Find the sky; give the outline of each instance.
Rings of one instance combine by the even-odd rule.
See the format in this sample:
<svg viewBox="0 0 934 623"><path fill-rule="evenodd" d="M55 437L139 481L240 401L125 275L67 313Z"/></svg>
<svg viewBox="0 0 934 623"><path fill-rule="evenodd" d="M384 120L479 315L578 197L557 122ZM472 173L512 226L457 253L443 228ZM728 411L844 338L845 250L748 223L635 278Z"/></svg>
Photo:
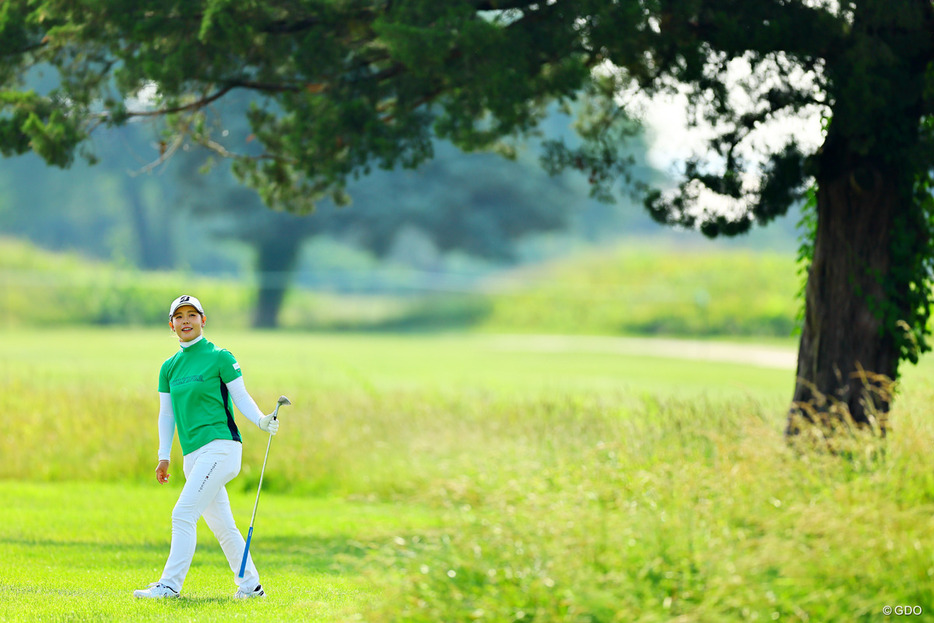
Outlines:
<svg viewBox="0 0 934 623"><path fill-rule="evenodd" d="M650 147L647 158L650 165L668 174L676 184L688 158L699 156L712 172L722 171L725 163L721 156L707 149L707 140L716 135L717 128L703 121L692 126L689 122L689 102L687 89L682 88L676 92L659 94L649 98L633 90L622 95L621 102L643 119ZM730 90L729 101L737 112L755 111L770 88L785 86L811 93L815 101L824 101L819 64L816 72L805 72L796 63L781 55L776 55L754 68L747 57L735 58L726 63L726 69L711 65L709 70L724 79ZM781 149L791 140L795 141L804 154L814 153L824 140L824 119L828 107L815 104L794 114L779 115L756 128L740 146L739 155L748 165L743 185L746 190L755 192L760 181L759 173L767 155ZM698 182L693 189L697 194L698 211L727 215L744 213L748 208L747 203L712 193ZM846 19L850 9L842 6L838 0L799 0L806 6L825 9Z"/></svg>
<svg viewBox="0 0 934 623"><path fill-rule="evenodd" d="M689 127L689 102L686 88L674 93L662 93L649 98L634 93L626 94L634 99L626 106L634 106L643 119L650 138L649 163L663 171L676 174L683 171L685 161L692 156L702 155L713 170L723 167L723 158L707 150L706 141L716 135L716 128L705 122ZM786 144L789 139L794 139L806 153L814 150L823 142L822 111L815 106L797 115L782 115L759 126L743 143L741 154L751 165L750 169L753 174L764 162L763 155ZM784 80L793 86L814 90L816 97L820 94L815 84L816 76L800 72L787 72L786 68L773 63L766 71L759 69L753 76L753 69L745 59L735 59L728 64L726 80L730 87L730 101L737 110L742 112L755 110L764 93ZM750 175L747 184L754 185L756 175Z"/></svg>

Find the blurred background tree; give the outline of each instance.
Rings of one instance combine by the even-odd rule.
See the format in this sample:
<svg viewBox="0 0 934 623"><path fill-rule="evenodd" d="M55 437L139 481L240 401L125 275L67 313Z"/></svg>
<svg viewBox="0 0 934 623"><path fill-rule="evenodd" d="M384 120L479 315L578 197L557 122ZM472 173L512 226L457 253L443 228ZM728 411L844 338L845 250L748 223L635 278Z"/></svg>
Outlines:
<svg viewBox="0 0 934 623"><path fill-rule="evenodd" d="M256 194L237 183L226 167L204 174L206 150L193 151L179 157L180 202L206 223L213 236L242 241L251 250L258 287L254 327L274 327L306 241L321 237L345 242L379 259L393 258L419 269L444 277L446 255L456 252L503 267L519 260L521 242L538 233L557 232L591 242L622 232L623 207L589 198L586 185L566 174L549 175L539 164L540 144L534 142L517 148L511 161L490 153L464 153L448 143L436 142L431 147L437 157L410 172L376 171L347 185L347 205L339 205L327 198L319 202L310 218L296 210L268 210ZM644 177L655 175L645 161L645 143L633 140L633 161L639 160ZM551 125L570 124L570 118L556 113L551 116ZM239 117L235 114L232 122L224 125L229 133Z"/></svg>

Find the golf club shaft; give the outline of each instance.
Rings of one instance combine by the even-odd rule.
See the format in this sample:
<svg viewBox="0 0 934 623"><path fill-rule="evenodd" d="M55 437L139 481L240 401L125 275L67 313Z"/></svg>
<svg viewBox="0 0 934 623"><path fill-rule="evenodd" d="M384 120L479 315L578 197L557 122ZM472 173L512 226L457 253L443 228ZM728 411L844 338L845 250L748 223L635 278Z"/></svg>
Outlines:
<svg viewBox="0 0 934 623"><path fill-rule="evenodd" d="M253 527L262 485L266 463L268 458L269 450L271 445L272 435L269 435L269 438L267 442L267 448L264 456L264 460L258 485L257 495L255 501L250 523L250 529Z"/></svg>
<svg viewBox="0 0 934 623"><path fill-rule="evenodd" d="M253 531L253 527L250 525L247 538L245 542L245 548L244 553L238 575L238 577L242 579L245 574L245 568L248 557L248 554Z"/></svg>
<svg viewBox="0 0 934 623"><path fill-rule="evenodd" d="M245 573L245 567L247 562L257 508L261 490L264 474L272 439L272 433L268 438L266 450L262 467L255 500L244 551L238 575L238 577L243 578ZM279 406L278 403L273 415L273 419L277 419Z"/></svg>

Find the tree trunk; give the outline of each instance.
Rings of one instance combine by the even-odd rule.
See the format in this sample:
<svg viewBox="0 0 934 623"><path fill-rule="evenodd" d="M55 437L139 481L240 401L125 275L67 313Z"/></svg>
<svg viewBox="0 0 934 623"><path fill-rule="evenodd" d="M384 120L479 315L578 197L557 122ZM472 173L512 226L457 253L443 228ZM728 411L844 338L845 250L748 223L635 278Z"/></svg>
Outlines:
<svg viewBox="0 0 934 623"><path fill-rule="evenodd" d="M831 121L823 147L815 157L817 188L817 221L812 260L805 290L805 316L798 357L797 379L786 433L795 436L810 424L832 432L842 426L866 427L885 436L894 382L909 332L922 332L927 319L928 296L919 294L927 285L925 262L930 256L930 216L925 213L924 200L915 195L918 179L929 176L918 134L924 112L925 75L934 47L931 31L934 15L930 0L890 3L877 0L855 5L851 34L856 42L847 54L832 56L826 71L834 88Z"/></svg>
<svg viewBox="0 0 934 623"><path fill-rule="evenodd" d="M171 267L173 260L174 251L167 219L161 219L155 223L150 219L143 201L141 184L134 180L129 180L124 183L124 188L133 228L137 242L138 256L138 266L146 270L157 270Z"/></svg>
<svg viewBox="0 0 934 623"><path fill-rule="evenodd" d="M798 356L797 378L787 431L790 436L799 433L805 424L816 424L827 430L846 423L871 428L884 435L886 428L885 417L891 403L891 382L898 375L899 351L891 331L886 329L883 313L895 303L884 284L892 265L892 235L896 217L905 208L901 182L903 176L870 159L825 152L822 156L822 169L831 172L818 180L817 229L805 293L805 315Z"/></svg>
<svg viewBox="0 0 934 623"><path fill-rule="evenodd" d="M283 235L279 237L273 236L267 241L256 245L257 255L256 267L259 284L253 322L254 328L274 328L278 326L278 317L296 265L303 240L301 236Z"/></svg>

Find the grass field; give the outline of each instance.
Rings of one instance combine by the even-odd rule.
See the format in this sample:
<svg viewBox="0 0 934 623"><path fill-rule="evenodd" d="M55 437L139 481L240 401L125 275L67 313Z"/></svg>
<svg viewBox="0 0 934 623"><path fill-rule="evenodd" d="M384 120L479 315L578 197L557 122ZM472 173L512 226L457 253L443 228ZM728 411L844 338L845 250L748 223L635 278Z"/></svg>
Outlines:
<svg viewBox="0 0 934 623"><path fill-rule="evenodd" d="M281 326L292 330L341 331L385 330L404 331L471 329L495 333L619 334L787 337L793 332L800 304L796 296L801 284L793 254L658 242L628 241L616 247L581 253L544 264L502 272L467 288L445 285L444 275L420 274L421 280L440 279L435 288L402 296L316 292L294 288L288 294L279 318ZM89 260L73 254L50 253L20 241L0 237L0 310L6 326L151 325L154 319L162 317L166 303L176 297L179 284L205 302L217 327L247 327L256 291L246 280L211 279L184 272L148 272Z"/></svg>
<svg viewBox="0 0 934 623"><path fill-rule="evenodd" d="M600 249L517 271L503 279L489 299L489 309L478 325L497 331L528 331L585 334L714 335L787 337L794 331L800 302L796 295L801 285L793 254L633 241L611 249Z"/></svg>
<svg viewBox="0 0 934 623"><path fill-rule="evenodd" d="M270 455L253 546L269 599L235 604L232 579L215 540L204 528L182 599L168 603L137 602L130 592L156 579L168 552L170 516L181 478L162 488L153 479L158 364L176 349L169 330L23 330L0 334L0 404L6 424L0 443L0 620L96 621L229 620L297 621L880 621L885 606L908 605L934 612L934 427L930 415L934 360L906 370L885 452L863 439L849 459L795 453L782 441L783 412L792 389L792 369L751 365L736 344L737 362L649 356L620 342L544 341L538 336L459 335L377 336L213 331L207 337L231 350L242 364L248 388L263 408L271 409L279 393L291 397ZM238 524L246 529L266 442L262 434L244 421L244 469L229 487ZM793 350L791 342L778 342L771 349ZM696 352L698 343L684 343L683 352ZM171 467L180 472L177 447Z"/></svg>

